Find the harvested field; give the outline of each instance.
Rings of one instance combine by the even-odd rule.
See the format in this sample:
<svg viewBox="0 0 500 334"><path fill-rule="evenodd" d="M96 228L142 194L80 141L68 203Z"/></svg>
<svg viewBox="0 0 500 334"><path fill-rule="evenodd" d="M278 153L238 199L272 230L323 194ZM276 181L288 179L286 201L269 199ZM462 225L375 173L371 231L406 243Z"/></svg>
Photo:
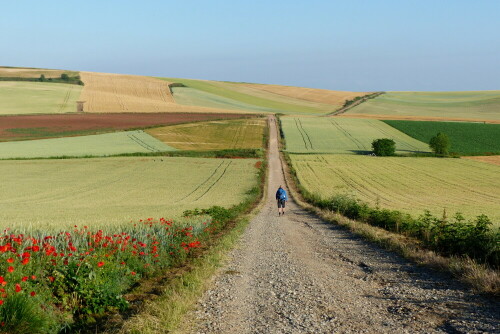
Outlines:
<svg viewBox="0 0 500 334"><path fill-rule="evenodd" d="M326 198L335 194L350 194L374 207L378 204L383 208L396 209L418 216L427 209L440 218L445 208L449 218L457 212L461 212L467 218L474 218L481 214L487 214L496 225L500 224L500 212L497 207L500 202L500 166L464 159L442 158L377 157L350 155L291 155L291 159L301 184L310 192Z"/></svg>
<svg viewBox="0 0 500 334"><path fill-rule="evenodd" d="M478 161L492 164L500 166L500 155L496 155L492 156L471 156L461 157L463 158Z"/></svg>
<svg viewBox="0 0 500 334"><path fill-rule="evenodd" d="M319 103L328 104L339 108L343 106L345 102L359 96L363 96L370 93L362 92L334 91L332 90L308 88L289 86L258 84L245 84L240 85L253 89L263 90L271 93L288 97Z"/></svg>
<svg viewBox="0 0 500 334"><path fill-rule="evenodd" d="M227 207L238 204L247 198L247 192L257 184L256 159L245 159L233 160L223 159L130 157L132 158L107 158L85 159L5 161L0 161L0 174L2 178L0 196L0 220L1 228L57 227L61 229L76 224L92 227L126 223L154 217L176 218L180 216L185 209L206 208L216 205Z"/></svg>
<svg viewBox="0 0 500 334"><path fill-rule="evenodd" d="M369 100L349 110L345 115L383 115L393 117L406 117L408 116L425 118L434 117L442 118L450 120L455 119L469 120L473 119L485 121L488 120L500 122L500 114L498 111L500 107L500 91L465 91L461 92L388 92L377 97Z"/></svg>
<svg viewBox="0 0 500 334"><path fill-rule="evenodd" d="M219 112L226 112L216 108L211 108L187 106L180 105L176 103L170 91L169 82L150 77L129 75L99 73L87 72L81 72L81 77L85 85L79 100L86 101L84 107L84 112L104 112L108 113L131 112Z"/></svg>
<svg viewBox="0 0 500 334"><path fill-rule="evenodd" d="M371 144L373 140L381 138L392 138L396 143L396 152L402 154L407 153L426 152L430 152L428 145L413 138L397 130L381 121L376 120L356 119L324 117L282 117L281 120L286 142L286 151L296 153L318 153L367 154L372 151Z"/></svg>
<svg viewBox="0 0 500 334"><path fill-rule="evenodd" d="M0 143L0 159L27 158L38 158L61 157L103 156L132 153L143 153L171 151L176 149L169 146L149 135L140 129L135 131L119 132L95 135L60 138L8 142Z"/></svg>
<svg viewBox="0 0 500 334"><path fill-rule="evenodd" d="M0 77L6 77L29 78L39 78L43 74L47 78L60 78L61 74L65 73L71 76L76 76L80 73L76 71L58 70L28 68L6 67L0 67Z"/></svg>
<svg viewBox="0 0 500 334"><path fill-rule="evenodd" d="M170 126L147 130L148 133L162 141L166 144L175 148L185 150L211 150L234 149L255 149L262 148L264 131L266 123L266 119L246 119L244 120L232 120L207 122Z"/></svg>
<svg viewBox="0 0 500 334"><path fill-rule="evenodd" d="M57 83L10 81L0 81L0 115L33 114L45 114L50 113L59 114L63 113L76 112L76 103L82 90L82 86Z"/></svg>
<svg viewBox="0 0 500 334"><path fill-rule="evenodd" d="M117 113L115 114L80 114L46 115L6 116L0 117L0 141L7 141L48 138L70 136L96 134L121 130L126 130L157 126L210 120L242 118L247 116L240 114L226 114L220 113L216 114L198 113Z"/></svg>

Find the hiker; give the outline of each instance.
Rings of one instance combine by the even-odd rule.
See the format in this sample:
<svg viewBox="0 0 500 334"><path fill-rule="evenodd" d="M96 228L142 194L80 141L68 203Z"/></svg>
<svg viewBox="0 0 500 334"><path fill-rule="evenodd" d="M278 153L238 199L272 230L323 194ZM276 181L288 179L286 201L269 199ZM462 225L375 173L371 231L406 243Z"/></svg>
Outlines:
<svg viewBox="0 0 500 334"><path fill-rule="evenodd" d="M276 193L276 197L278 208L278 210L279 216L284 215L285 211L285 204L288 199L287 192L283 189L281 184Z"/></svg>

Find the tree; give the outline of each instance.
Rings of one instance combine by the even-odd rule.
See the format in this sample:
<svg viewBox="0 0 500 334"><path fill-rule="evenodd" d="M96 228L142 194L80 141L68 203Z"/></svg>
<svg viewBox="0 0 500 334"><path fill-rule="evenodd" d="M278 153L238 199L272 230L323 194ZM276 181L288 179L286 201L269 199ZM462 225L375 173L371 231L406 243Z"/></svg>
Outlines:
<svg viewBox="0 0 500 334"><path fill-rule="evenodd" d="M39 79L39 81L44 82L46 81L45 75L43 74L42 73Z"/></svg>
<svg viewBox="0 0 500 334"><path fill-rule="evenodd" d="M61 78L62 80L67 81L69 80L69 78L68 74L64 73L62 75L61 73Z"/></svg>
<svg viewBox="0 0 500 334"><path fill-rule="evenodd" d="M450 142L448 136L444 133L439 133L430 139L429 145L433 152L438 155L447 155L450 144Z"/></svg>
<svg viewBox="0 0 500 334"><path fill-rule="evenodd" d="M372 146L374 153L378 156L394 156L396 148L394 140L387 138L383 138L381 139L377 139L372 142Z"/></svg>

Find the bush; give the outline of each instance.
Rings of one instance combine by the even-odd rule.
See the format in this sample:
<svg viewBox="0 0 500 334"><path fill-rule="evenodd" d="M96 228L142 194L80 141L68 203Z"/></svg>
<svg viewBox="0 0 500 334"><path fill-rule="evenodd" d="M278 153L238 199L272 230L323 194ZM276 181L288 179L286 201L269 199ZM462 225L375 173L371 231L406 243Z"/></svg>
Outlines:
<svg viewBox="0 0 500 334"><path fill-rule="evenodd" d="M69 77L68 74L64 73L62 74L61 75L61 79L65 81L69 81Z"/></svg>
<svg viewBox="0 0 500 334"><path fill-rule="evenodd" d="M448 136L445 134L440 132L435 136L430 139L429 145L433 152L438 155L448 155L448 151L450 146L450 142Z"/></svg>
<svg viewBox="0 0 500 334"><path fill-rule="evenodd" d="M45 82L46 80L46 78L44 74L41 74L40 78L39 79L40 82Z"/></svg>
<svg viewBox="0 0 500 334"><path fill-rule="evenodd" d="M394 140L386 138L381 138L383 139L377 139L372 142L372 146L374 153L378 156L394 156L396 148Z"/></svg>

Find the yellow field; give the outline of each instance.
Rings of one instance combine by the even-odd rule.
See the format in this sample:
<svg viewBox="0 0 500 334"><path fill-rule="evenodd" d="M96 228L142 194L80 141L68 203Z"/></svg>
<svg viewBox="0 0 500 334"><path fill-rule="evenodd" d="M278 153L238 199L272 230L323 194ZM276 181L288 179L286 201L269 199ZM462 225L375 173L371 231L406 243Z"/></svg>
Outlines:
<svg viewBox="0 0 500 334"><path fill-rule="evenodd" d="M356 97L365 95L369 93L363 92L333 91L334 90L319 89L298 87L277 85L255 84L240 84L243 86L253 89L260 90L276 94L312 102L332 105L338 107L343 106L346 100L350 100Z"/></svg>
<svg viewBox="0 0 500 334"><path fill-rule="evenodd" d="M395 209L410 213L416 216L423 213L427 209L440 218L445 208L448 216L452 216L457 212L461 212L468 219L484 213L495 223L500 223L500 212L499 208L500 198L500 166L464 159L441 158L375 157L352 155L291 155L292 163L296 170L300 183L310 192L326 198L335 194L351 194L374 207L378 204L383 208Z"/></svg>
<svg viewBox="0 0 500 334"><path fill-rule="evenodd" d="M47 78L60 78L61 74L65 73L71 76L75 76L79 73L75 71L58 70L40 69L18 68L0 67L0 77L10 77L33 78L39 78L43 74Z"/></svg>
<svg viewBox="0 0 500 334"><path fill-rule="evenodd" d="M266 121L265 119L246 119L244 120L234 120L216 121L186 124L151 129L145 131L173 148L185 150L211 150L234 149L255 149L262 148L262 142Z"/></svg>
<svg viewBox="0 0 500 334"><path fill-rule="evenodd" d="M88 72L80 72L81 78L85 85L80 96L80 100L86 101L84 107L84 112L104 112L108 113L119 112L227 112L227 110L223 110L211 108L184 106L176 104L169 87L170 82L149 77L141 76L112 74Z"/></svg>

